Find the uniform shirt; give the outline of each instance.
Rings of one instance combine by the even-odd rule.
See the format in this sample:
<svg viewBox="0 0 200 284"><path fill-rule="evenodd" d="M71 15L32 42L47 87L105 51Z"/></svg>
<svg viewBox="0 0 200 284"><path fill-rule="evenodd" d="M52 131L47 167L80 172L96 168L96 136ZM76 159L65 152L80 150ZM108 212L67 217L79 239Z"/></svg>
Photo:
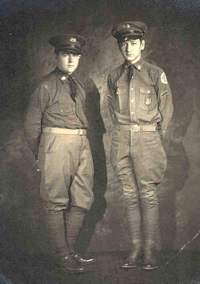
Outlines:
<svg viewBox="0 0 200 284"><path fill-rule="evenodd" d="M73 87L75 90L76 95L74 100L72 99L71 94L72 90L71 88L69 79L66 74L62 73L57 67L55 70L46 76L44 78L32 95L30 101L26 115L25 122L25 134L30 147L32 149L33 153L37 154L40 136L42 131L42 128L47 127L70 128L71 129L83 128L87 128L88 124L87 119L85 115L85 101L86 97L84 89L80 82L78 80L71 76L73 80Z"/></svg>
<svg viewBox="0 0 200 284"><path fill-rule="evenodd" d="M166 130L171 119L173 111L172 94L165 74L162 69L141 59L140 61L133 65L133 75L130 81L128 78L128 65L125 63L113 70L108 77L108 88L107 101L111 115L115 122L122 124L156 124L164 131Z"/></svg>

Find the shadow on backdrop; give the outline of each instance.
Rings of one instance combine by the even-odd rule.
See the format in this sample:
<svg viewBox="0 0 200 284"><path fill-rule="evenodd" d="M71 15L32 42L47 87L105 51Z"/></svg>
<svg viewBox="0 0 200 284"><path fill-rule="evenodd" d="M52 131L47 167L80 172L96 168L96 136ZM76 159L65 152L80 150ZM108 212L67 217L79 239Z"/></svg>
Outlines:
<svg viewBox="0 0 200 284"><path fill-rule="evenodd" d="M105 212L106 206L106 200L104 196L106 190L107 182L106 163L106 159L103 141L103 135L105 131L104 123L100 111L100 94L97 87L92 79L88 79L85 83L86 95L87 93L86 101L87 117L89 122L89 126L88 137L90 142L92 153L94 165L94 201L92 206L85 220L84 225L79 237L78 244L78 251L84 252L88 247L91 239L94 233L97 222L101 220Z"/></svg>
<svg viewBox="0 0 200 284"><path fill-rule="evenodd" d="M168 137L168 141L165 141L164 145L167 153L168 159L168 163L166 173L163 181L160 186L159 191L159 198L160 220L160 243L163 253L165 257L169 256L172 251L176 249L177 232L176 228L177 224L177 206L176 202L177 194L179 194L183 188L188 176L190 166L188 157L184 147L183 140L191 121L193 112L192 101L190 107L188 108L184 123L176 122L176 111L175 109L172 125L169 130Z"/></svg>

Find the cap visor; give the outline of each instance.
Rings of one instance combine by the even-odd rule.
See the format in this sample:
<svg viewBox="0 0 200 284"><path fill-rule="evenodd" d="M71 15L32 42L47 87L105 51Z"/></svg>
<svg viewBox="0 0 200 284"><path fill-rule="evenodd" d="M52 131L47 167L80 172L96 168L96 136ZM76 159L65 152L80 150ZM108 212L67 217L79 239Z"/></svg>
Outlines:
<svg viewBox="0 0 200 284"><path fill-rule="evenodd" d="M72 48L68 47L61 47L56 49L57 52L62 51L68 53L77 54L78 55L82 54L81 50L79 49Z"/></svg>

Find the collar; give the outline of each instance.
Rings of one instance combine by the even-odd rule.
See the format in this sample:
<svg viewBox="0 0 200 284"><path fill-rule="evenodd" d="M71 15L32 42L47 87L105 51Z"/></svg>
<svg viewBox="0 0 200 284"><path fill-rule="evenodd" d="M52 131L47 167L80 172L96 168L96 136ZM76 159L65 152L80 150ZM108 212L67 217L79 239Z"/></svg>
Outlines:
<svg viewBox="0 0 200 284"><path fill-rule="evenodd" d="M140 60L133 64L128 63L130 62L125 61L124 64L125 69L126 69L131 65L135 67L135 69L138 69L136 70L141 71L143 65L143 61L144 62L142 58L140 58Z"/></svg>
<svg viewBox="0 0 200 284"><path fill-rule="evenodd" d="M73 78L71 74L70 75L62 71L57 67L56 66L55 72L57 76L63 84L64 83L65 83L69 76Z"/></svg>

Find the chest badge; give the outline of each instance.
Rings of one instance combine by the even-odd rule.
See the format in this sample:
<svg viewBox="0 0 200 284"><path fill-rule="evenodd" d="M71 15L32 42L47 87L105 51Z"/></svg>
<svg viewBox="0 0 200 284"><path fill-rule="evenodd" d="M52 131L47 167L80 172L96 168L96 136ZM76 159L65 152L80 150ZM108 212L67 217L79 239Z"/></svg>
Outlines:
<svg viewBox="0 0 200 284"><path fill-rule="evenodd" d="M120 92L119 87L116 87L116 95L120 95Z"/></svg>
<svg viewBox="0 0 200 284"><path fill-rule="evenodd" d="M147 98L146 96L145 103L146 105L150 105L152 103L152 99L149 95Z"/></svg>

